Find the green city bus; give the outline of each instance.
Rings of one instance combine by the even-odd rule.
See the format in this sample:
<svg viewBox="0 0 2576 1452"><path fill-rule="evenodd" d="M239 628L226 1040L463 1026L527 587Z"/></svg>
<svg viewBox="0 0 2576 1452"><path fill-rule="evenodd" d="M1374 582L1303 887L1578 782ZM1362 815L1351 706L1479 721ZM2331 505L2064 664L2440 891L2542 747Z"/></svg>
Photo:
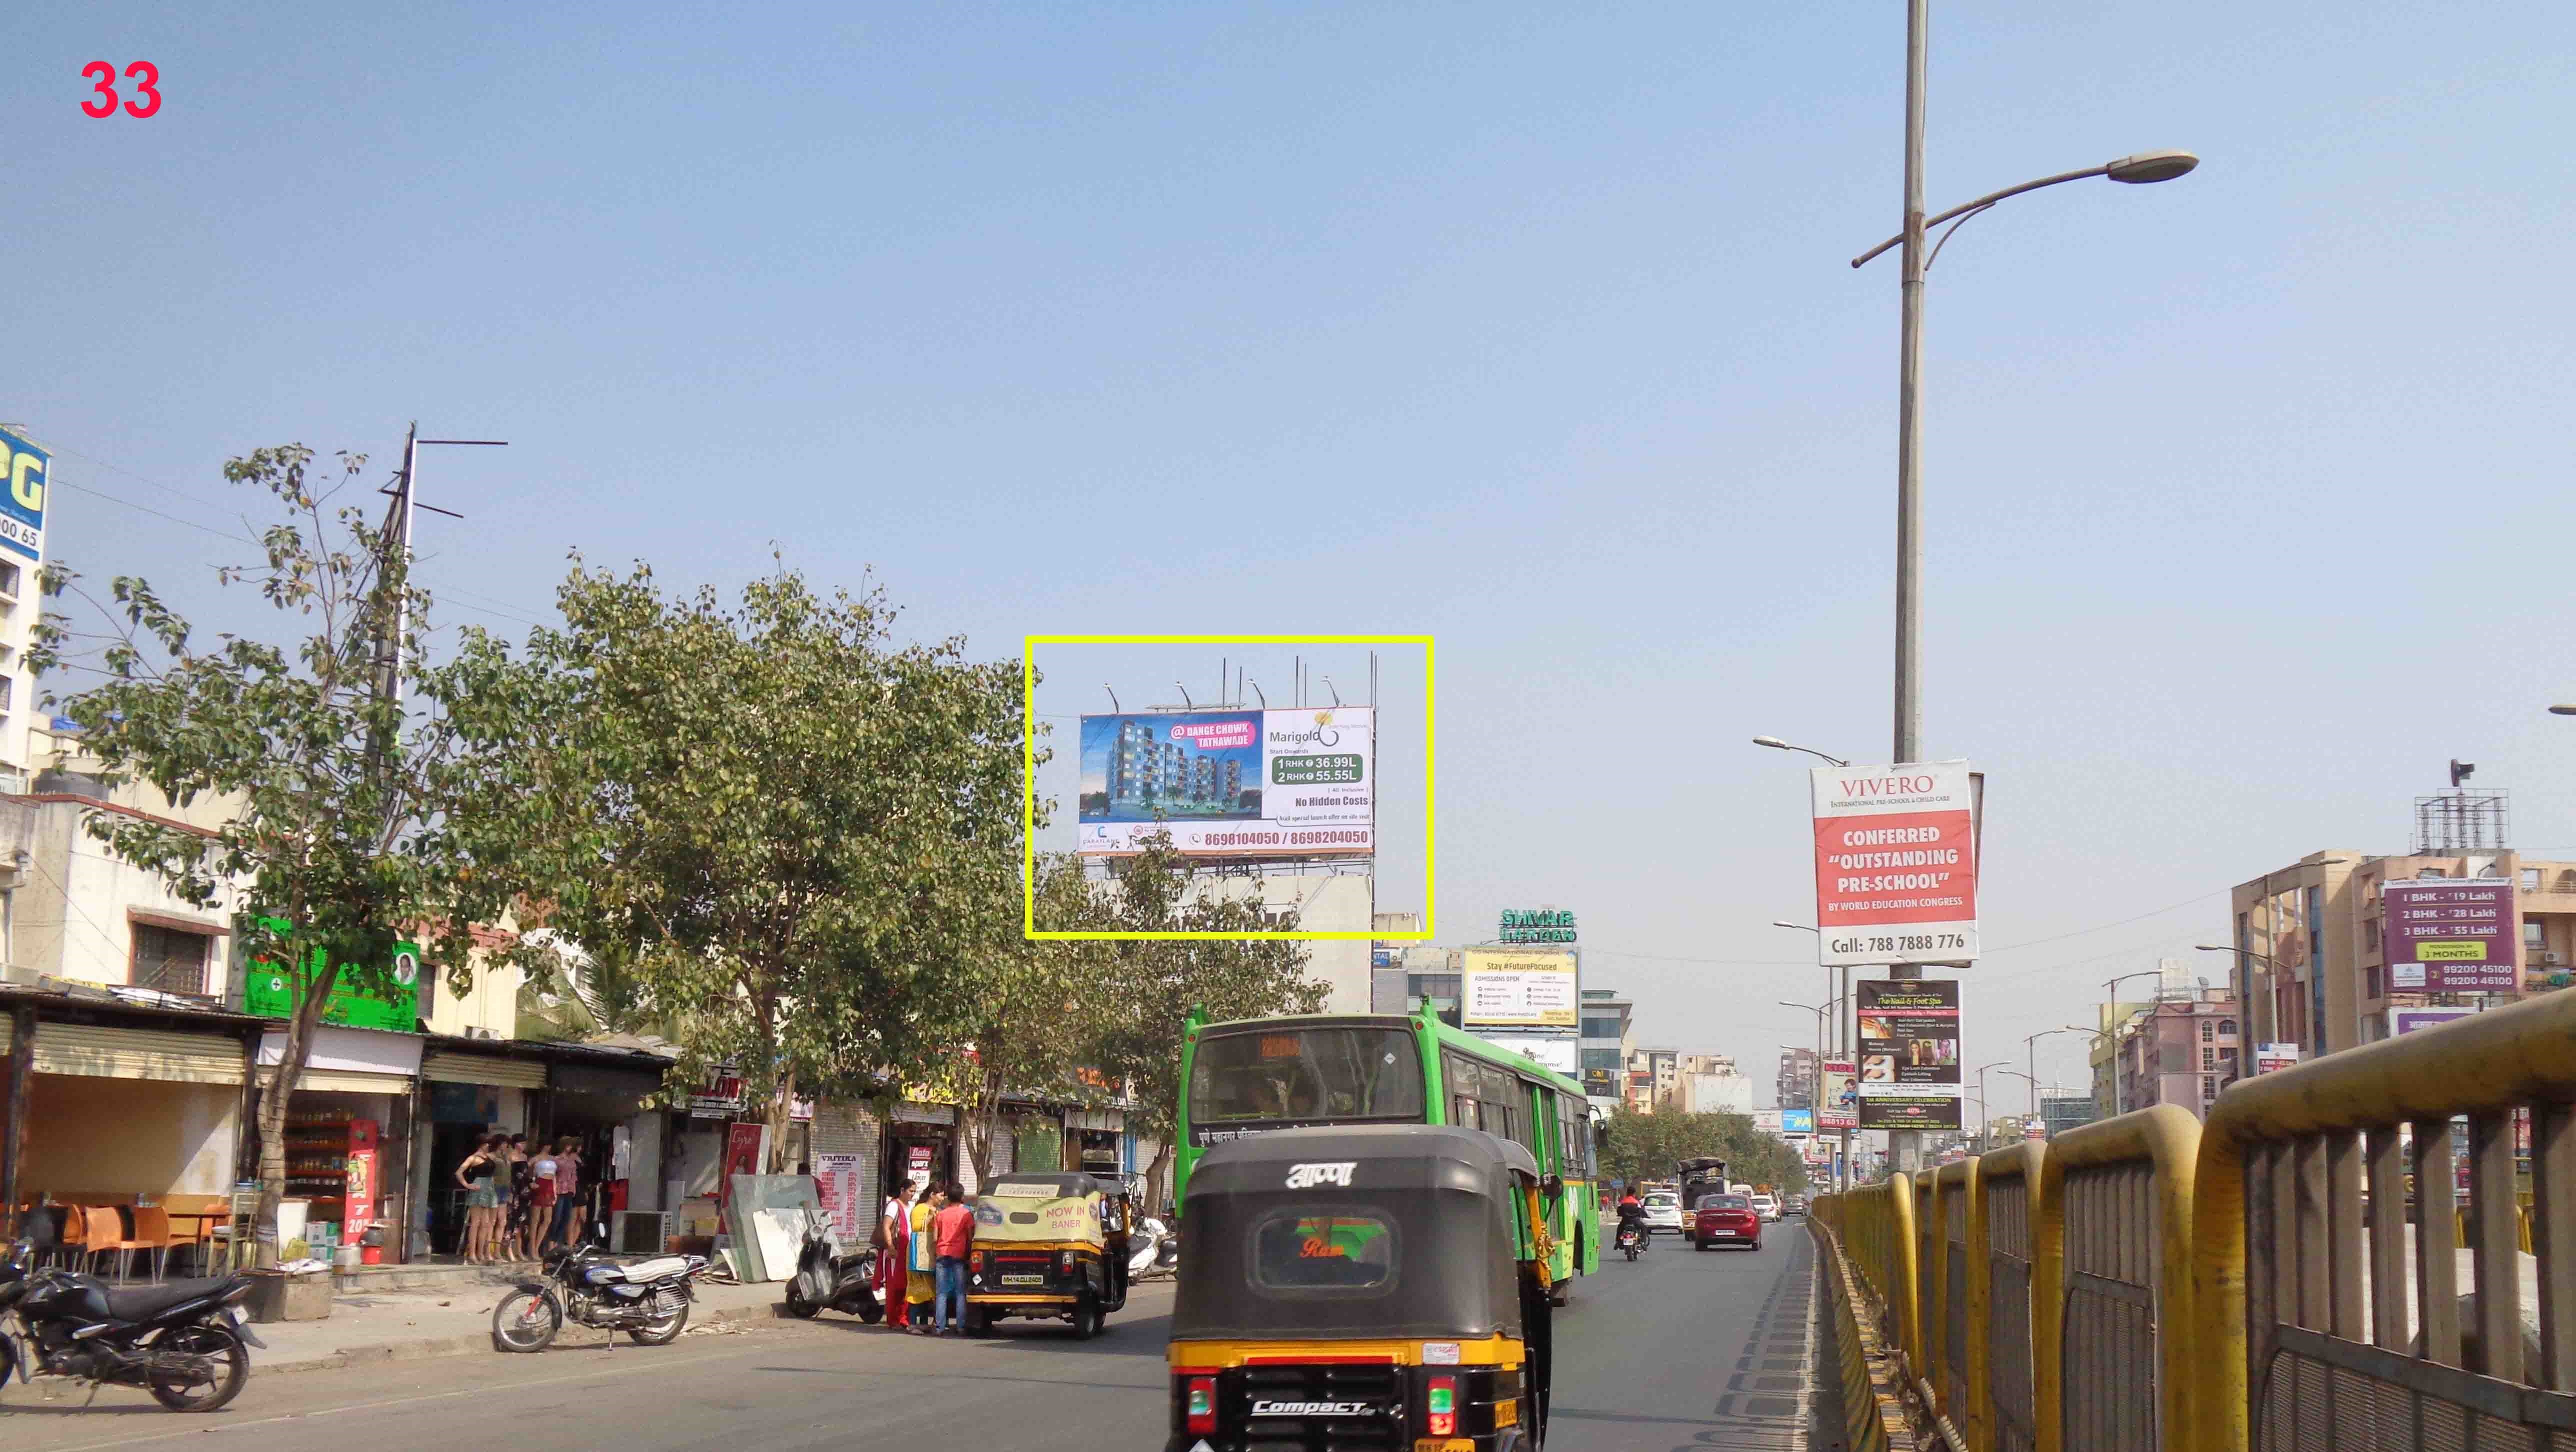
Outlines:
<svg viewBox="0 0 2576 1452"><path fill-rule="evenodd" d="M1526 1146L1549 1181L1550 1273L1561 1294L1573 1276L1598 1270L1600 1217L1596 1193L1596 1138L1588 1104L1579 1083L1528 1058L1425 1017L1398 1015L1318 1015L1213 1023L1191 1020L1184 1039L1173 1202L1184 1205L1188 1176L1208 1145L1254 1133L1302 1126L1375 1122L1412 1122L1481 1128Z"/></svg>

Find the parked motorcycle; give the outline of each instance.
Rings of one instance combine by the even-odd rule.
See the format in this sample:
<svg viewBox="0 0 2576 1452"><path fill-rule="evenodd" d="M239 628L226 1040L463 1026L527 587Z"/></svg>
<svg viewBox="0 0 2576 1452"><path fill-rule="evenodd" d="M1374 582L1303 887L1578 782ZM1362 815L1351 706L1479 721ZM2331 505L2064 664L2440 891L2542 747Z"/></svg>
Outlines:
<svg viewBox="0 0 2576 1452"><path fill-rule="evenodd" d="M1159 1218L1148 1216L1140 1220L1132 1233L1128 1272L1130 1284L1176 1274L1179 1252L1179 1233Z"/></svg>
<svg viewBox="0 0 2576 1452"><path fill-rule="evenodd" d="M98 1278L55 1268L32 1271L33 1247L23 1240L12 1247L0 1270L0 1387L14 1372L22 1378L61 1377L144 1388L164 1407L179 1412L212 1412L231 1402L245 1386L249 1372L248 1347L265 1347L237 1309L255 1285L249 1276L177 1280L154 1286L112 1288Z"/></svg>
<svg viewBox="0 0 2576 1452"><path fill-rule="evenodd" d="M866 1248L850 1253L841 1253L823 1218L809 1209L804 1239L796 1271L785 1287L785 1308L792 1316L809 1319L825 1308L857 1316L865 1324L877 1324L885 1312L874 1287L879 1267L879 1252Z"/></svg>
<svg viewBox="0 0 2576 1452"><path fill-rule="evenodd" d="M617 1261L595 1240L548 1255L545 1280L520 1281L495 1309L492 1325L496 1350L533 1354L547 1348L568 1318L585 1326L623 1331L638 1345L659 1346L673 1341L685 1327L694 1298L693 1284L708 1271L708 1259L697 1255L664 1255L628 1262Z"/></svg>

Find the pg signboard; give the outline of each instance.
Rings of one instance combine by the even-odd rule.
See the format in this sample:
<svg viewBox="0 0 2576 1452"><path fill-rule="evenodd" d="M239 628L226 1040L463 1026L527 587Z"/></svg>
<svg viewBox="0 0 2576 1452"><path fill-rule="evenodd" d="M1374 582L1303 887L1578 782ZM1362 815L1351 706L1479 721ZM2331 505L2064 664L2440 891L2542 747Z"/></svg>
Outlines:
<svg viewBox="0 0 2576 1452"><path fill-rule="evenodd" d="M7 486L0 494L0 547L32 560L42 559L42 540L48 484L49 455L9 431L0 430L0 482Z"/></svg>
<svg viewBox="0 0 2576 1452"><path fill-rule="evenodd" d="M1964 761L1871 767L1821 768L1810 773L1817 896L1819 961L1826 965L1970 962L1980 953L1977 917L1977 847L1970 766Z"/></svg>

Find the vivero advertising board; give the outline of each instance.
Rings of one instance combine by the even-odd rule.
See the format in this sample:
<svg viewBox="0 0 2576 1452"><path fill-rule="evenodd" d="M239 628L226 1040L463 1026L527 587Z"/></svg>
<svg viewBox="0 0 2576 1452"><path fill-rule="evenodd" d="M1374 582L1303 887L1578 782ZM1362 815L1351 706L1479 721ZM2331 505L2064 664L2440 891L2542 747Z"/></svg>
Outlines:
<svg viewBox="0 0 2576 1452"><path fill-rule="evenodd" d="M1820 962L1827 965L1969 962L1979 956L1976 841L1970 766L1965 760L1934 763L1820 768L1811 773Z"/></svg>
<svg viewBox="0 0 2576 1452"><path fill-rule="evenodd" d="M1085 855L1132 855L1156 831L1169 831L1176 851L1192 856L1277 857L1369 855L1375 851L1373 711L1365 706L1282 710L1204 711L1083 716L1081 723L1078 850Z"/></svg>

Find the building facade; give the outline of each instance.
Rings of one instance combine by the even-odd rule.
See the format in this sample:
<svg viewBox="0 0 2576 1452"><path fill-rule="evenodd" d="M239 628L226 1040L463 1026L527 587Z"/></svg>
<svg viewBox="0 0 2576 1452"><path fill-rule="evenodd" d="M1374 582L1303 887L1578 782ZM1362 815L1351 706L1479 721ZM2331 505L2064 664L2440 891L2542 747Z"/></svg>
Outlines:
<svg viewBox="0 0 2576 1452"><path fill-rule="evenodd" d="M2237 1002L2231 989L2212 987L2180 991L2121 1023L2117 1031L2118 1112L2126 1113L2160 1104L2176 1104L2199 1117L2237 1075L2241 1048Z"/></svg>
<svg viewBox="0 0 2576 1452"><path fill-rule="evenodd" d="M2245 1006L2245 1044L2296 1043L2304 1059L2385 1039L2395 1032L2393 1015L2406 1009L2491 1007L2576 984L2576 862L2526 857L2510 848L2492 851L2374 856L2357 851L2320 851L2234 887L2227 945L2235 961L2234 982ZM2430 878L2489 880L2513 887L2521 968L2510 988L2475 994L2402 991L2389 981L2384 961L2382 891L2386 883Z"/></svg>
<svg viewBox="0 0 2576 1452"><path fill-rule="evenodd" d="M1625 1067L1633 1049L1634 1005L1614 989L1580 989L1580 1033L1581 1077L1588 1101L1605 1112L1616 1109L1625 1099Z"/></svg>

